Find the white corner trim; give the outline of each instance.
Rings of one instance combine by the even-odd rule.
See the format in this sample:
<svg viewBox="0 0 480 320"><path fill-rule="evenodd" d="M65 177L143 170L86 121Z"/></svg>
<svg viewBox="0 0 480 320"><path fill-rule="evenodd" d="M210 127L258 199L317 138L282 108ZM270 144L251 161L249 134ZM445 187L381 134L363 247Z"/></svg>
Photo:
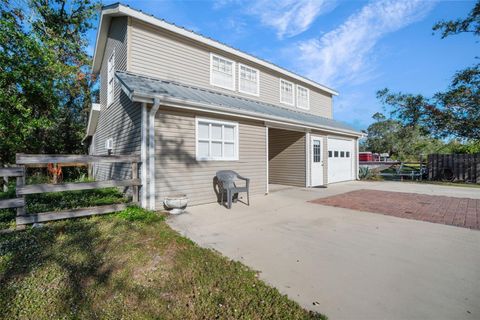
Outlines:
<svg viewBox="0 0 480 320"><path fill-rule="evenodd" d="M141 160L142 164L141 169L141 178L142 182L141 193L141 205L143 208L147 208L147 190L148 186L147 177L148 166L147 159L147 143L148 131L147 104L142 102L141 113Z"/></svg>
<svg viewBox="0 0 480 320"><path fill-rule="evenodd" d="M149 165L148 170L150 178L149 181L149 210L155 210L155 203L156 199L155 188L155 116L159 108L160 104L160 100L156 97L149 113L149 135L148 133L149 139L148 149L149 162L148 160Z"/></svg>

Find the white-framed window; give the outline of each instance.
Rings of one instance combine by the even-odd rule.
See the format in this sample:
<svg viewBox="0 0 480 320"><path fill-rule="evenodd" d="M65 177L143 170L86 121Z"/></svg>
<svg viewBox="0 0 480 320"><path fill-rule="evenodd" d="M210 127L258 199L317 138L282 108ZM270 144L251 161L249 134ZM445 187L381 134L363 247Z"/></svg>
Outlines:
<svg viewBox="0 0 480 320"><path fill-rule="evenodd" d="M283 79L280 79L280 102L286 104L290 105L294 105L295 100L294 95L295 97L294 90L294 84L291 82L287 81Z"/></svg>
<svg viewBox="0 0 480 320"><path fill-rule="evenodd" d="M231 90L235 90L235 62L231 60L225 58L211 53L210 70L210 81L211 85L220 87Z"/></svg>
<svg viewBox="0 0 480 320"><path fill-rule="evenodd" d="M221 121L203 118L196 118L196 160L221 160L230 161L239 159L238 127L238 123L232 122Z"/></svg>
<svg viewBox="0 0 480 320"><path fill-rule="evenodd" d="M115 51L114 49L108 60L107 67L107 108L114 100L114 83L115 63Z"/></svg>
<svg viewBox="0 0 480 320"><path fill-rule="evenodd" d="M297 85L297 107L302 109L306 109L306 110L310 109L309 93L309 89L301 86L299 85Z"/></svg>
<svg viewBox="0 0 480 320"><path fill-rule="evenodd" d="M239 92L250 94L257 96L259 96L259 92L260 72L256 69L242 64L238 64Z"/></svg>

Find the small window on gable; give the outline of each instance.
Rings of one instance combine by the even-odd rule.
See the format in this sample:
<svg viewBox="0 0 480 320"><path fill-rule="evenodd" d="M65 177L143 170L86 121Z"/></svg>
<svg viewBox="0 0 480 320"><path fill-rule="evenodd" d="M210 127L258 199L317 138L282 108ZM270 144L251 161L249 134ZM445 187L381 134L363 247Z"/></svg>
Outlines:
<svg viewBox="0 0 480 320"><path fill-rule="evenodd" d="M239 88L238 88L240 92L254 95L259 96L259 75L260 75L258 70L244 65L239 63Z"/></svg>
<svg viewBox="0 0 480 320"><path fill-rule="evenodd" d="M115 63L115 51L114 49L108 60L107 67L107 108L114 100L114 83Z"/></svg>
<svg viewBox="0 0 480 320"><path fill-rule="evenodd" d="M306 109L306 110L310 109L309 93L309 89L306 88L301 86L297 85L297 107L302 109Z"/></svg>
<svg viewBox="0 0 480 320"><path fill-rule="evenodd" d="M228 122L206 119L196 118L196 160L238 160L239 157L238 152L238 123L232 122Z"/></svg>
<svg viewBox="0 0 480 320"><path fill-rule="evenodd" d="M294 105L294 87L293 83L290 82L282 79L280 79L280 102L283 103L290 105Z"/></svg>
<svg viewBox="0 0 480 320"><path fill-rule="evenodd" d="M217 55L211 54L210 77L210 83L216 86L231 90L235 90L235 62L232 61Z"/></svg>

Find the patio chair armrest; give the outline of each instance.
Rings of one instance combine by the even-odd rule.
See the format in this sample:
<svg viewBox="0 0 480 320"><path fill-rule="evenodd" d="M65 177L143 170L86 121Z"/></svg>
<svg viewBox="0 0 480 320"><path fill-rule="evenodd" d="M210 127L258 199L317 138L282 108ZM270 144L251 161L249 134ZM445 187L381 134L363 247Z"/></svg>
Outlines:
<svg viewBox="0 0 480 320"><path fill-rule="evenodd" d="M239 175L237 175L237 178L243 180L247 181L248 180L250 179Z"/></svg>
<svg viewBox="0 0 480 320"><path fill-rule="evenodd" d="M249 188L250 178L244 178L241 180L245 180L246 182L246 188L248 189Z"/></svg>

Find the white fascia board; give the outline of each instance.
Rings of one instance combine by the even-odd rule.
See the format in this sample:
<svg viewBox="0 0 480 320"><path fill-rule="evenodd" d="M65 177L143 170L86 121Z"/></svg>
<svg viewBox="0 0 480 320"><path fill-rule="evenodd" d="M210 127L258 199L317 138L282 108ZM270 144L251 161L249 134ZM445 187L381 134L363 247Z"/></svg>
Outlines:
<svg viewBox="0 0 480 320"><path fill-rule="evenodd" d="M87 130L86 136L90 136L94 134L95 132L100 110L101 109L101 105L97 103L93 103L91 109L89 113L89 117L87 126Z"/></svg>
<svg viewBox="0 0 480 320"><path fill-rule="evenodd" d="M359 137L363 133L354 131L335 128L328 126L318 126L306 124L296 121L286 121L282 118L270 116L263 116L252 112L244 111L235 111L233 114L231 109L192 101L191 100L181 99L160 95L152 96L154 95L139 94L131 91L131 100L137 102L142 102L153 103L155 98L159 98L162 104L162 105L204 112L208 112L230 116L236 116L248 119L263 121L267 121L281 125L294 126L305 129L321 130L354 137Z"/></svg>
<svg viewBox="0 0 480 320"><path fill-rule="evenodd" d="M120 4L116 7L105 9L102 11L95 50L92 69L92 73L98 73L101 62L101 57L105 48L106 36L110 19L104 19L109 16L129 16L139 20L167 30L207 45L255 63L307 84L338 97L338 92L332 89L322 85L268 62L243 52L211 39L205 37L185 29L163 21L155 17L136 10Z"/></svg>

